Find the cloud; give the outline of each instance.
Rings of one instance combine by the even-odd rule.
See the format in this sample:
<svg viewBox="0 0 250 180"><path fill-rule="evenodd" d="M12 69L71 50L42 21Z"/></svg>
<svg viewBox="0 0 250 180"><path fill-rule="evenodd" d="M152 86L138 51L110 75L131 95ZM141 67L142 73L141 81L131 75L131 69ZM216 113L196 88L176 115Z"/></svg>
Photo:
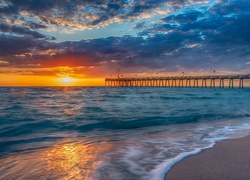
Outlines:
<svg viewBox="0 0 250 180"><path fill-rule="evenodd" d="M48 26L41 24L36 23L31 21L27 21L27 25L32 29L43 29L48 28Z"/></svg>
<svg viewBox="0 0 250 180"><path fill-rule="evenodd" d="M29 35L34 37L32 38L39 38L37 39L41 38L43 38L47 37L42 34L38 32L29 30L28 28L13 26L11 32L18 34L25 35Z"/></svg>
<svg viewBox="0 0 250 180"><path fill-rule="evenodd" d="M12 26L9 24L2 23L1 25L0 23L0 31L6 33L12 33L20 35L24 35L31 36L36 39L46 38L50 39L54 39L54 37L49 37L42 34L36 31L33 31L26 27L16 26Z"/></svg>
<svg viewBox="0 0 250 180"><path fill-rule="evenodd" d="M12 36L0 35L0 56L14 55L19 54L20 54L31 51L30 50L30 48L34 48L35 40L28 37L18 37Z"/></svg>
<svg viewBox="0 0 250 180"><path fill-rule="evenodd" d="M194 69L209 70L215 68L237 70L246 68L245 64L249 62L250 54L249 46L250 40L250 23L250 15L248 10L249 4L247 1L231 1L210 5L202 4L207 1L154 1L150 0L144 1L118 1L115 4L110 1L75 1L75 4L65 0L59 1L23 0L25 1L11 0L7 5L2 7L0 12L4 12L6 16L11 17L7 9L20 18L20 13L26 11L29 16L33 16L44 24L40 24L26 17L24 25L11 25L7 23L0 24L0 57L2 62L8 62L7 66L20 68L28 66L38 64L42 67L51 68L59 66L82 67L94 67L88 71L101 70L101 67L106 67L106 71L113 68L122 67L128 72L141 71L139 72L147 71L152 72L156 69L160 69L163 71L181 71L181 69ZM201 3L198 9L184 8L174 13L170 13L165 15L166 16L146 27L144 21L135 23L134 29L140 32L136 36L110 37L86 40L70 41L59 43L52 43L48 37L40 33L39 29L46 29L52 24L56 26L75 27L87 28L114 21L135 19L154 10L167 3L173 9L180 8L188 4Z"/></svg>
<svg viewBox="0 0 250 180"><path fill-rule="evenodd" d="M15 6L11 5L6 5L8 6L1 6L0 9L0 15L9 15L18 14L18 10Z"/></svg>
<svg viewBox="0 0 250 180"><path fill-rule="evenodd" d="M144 28L145 28L145 22L141 22L137 23L134 27L134 29L139 29L140 30Z"/></svg>
<svg viewBox="0 0 250 180"><path fill-rule="evenodd" d="M0 13L5 17L11 18L13 22L17 18L27 21L31 28L46 28L52 25L61 26L63 27L68 26L81 29L87 29L100 26L107 25L114 22L132 21L133 19L142 18L149 18L149 16L155 15L159 12L163 11L159 9L166 5L168 8L174 10L181 7L185 5L193 4L202 2L204 1L191 1L183 0L179 1L173 0L160 0L156 1L148 0L135 0L131 1L121 0L117 1L109 0L99 0L95 1L85 0L87 1L75 0L74 2L66 0L55 1L47 0L5 0L0 9ZM40 22L43 24L39 26Z"/></svg>
<svg viewBox="0 0 250 180"><path fill-rule="evenodd" d="M170 22L181 23L193 22L197 20L198 18L202 16L202 13L198 11L192 10L193 11L188 11L182 14L175 15L171 15L161 19L162 21L170 23Z"/></svg>
<svg viewBox="0 0 250 180"><path fill-rule="evenodd" d="M0 67L5 66L6 66L10 63L8 61L0 60Z"/></svg>
<svg viewBox="0 0 250 180"><path fill-rule="evenodd" d="M12 28L9 24L2 24L4 23L0 24L0 31L5 32L10 32Z"/></svg>
<svg viewBox="0 0 250 180"><path fill-rule="evenodd" d="M20 36L10 35L0 34L0 57L2 56L19 55L21 54L33 52L35 50L39 51L41 50L53 48L55 44L47 41L45 40L38 40L37 38L29 36Z"/></svg>
<svg viewBox="0 0 250 180"><path fill-rule="evenodd" d="M214 6L209 9L209 12L214 15L221 16L236 14L239 14L249 12L250 8L250 2L247 0L234 0L232 1L223 1L220 3L215 4Z"/></svg>

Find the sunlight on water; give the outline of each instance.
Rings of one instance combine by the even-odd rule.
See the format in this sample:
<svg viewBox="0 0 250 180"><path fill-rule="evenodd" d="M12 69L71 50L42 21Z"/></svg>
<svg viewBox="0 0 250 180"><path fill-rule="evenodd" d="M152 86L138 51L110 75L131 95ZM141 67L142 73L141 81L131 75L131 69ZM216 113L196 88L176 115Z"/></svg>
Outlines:
<svg viewBox="0 0 250 180"><path fill-rule="evenodd" d="M79 144L79 142L65 142L65 141L57 144L50 148L43 151L35 152L27 154L15 155L10 157L4 158L0 160L1 166L0 171L2 175L0 179L29 179L34 177L45 178L49 176L53 178L57 178L66 180L75 179L94 179L95 175L95 170L101 166L103 159L103 154L111 151L112 145L105 142L97 144ZM23 173L28 172L30 173Z"/></svg>
<svg viewBox="0 0 250 180"><path fill-rule="evenodd" d="M104 143L97 145L84 145L76 143L70 143L68 144L60 144L56 145L51 149L43 153L43 159L46 162L48 171L55 171L56 174L62 174L60 175L65 177L62 179L78 179L91 178L92 174L100 165L102 161L101 156L102 153L106 152L110 149L110 145L106 144L108 143Z"/></svg>

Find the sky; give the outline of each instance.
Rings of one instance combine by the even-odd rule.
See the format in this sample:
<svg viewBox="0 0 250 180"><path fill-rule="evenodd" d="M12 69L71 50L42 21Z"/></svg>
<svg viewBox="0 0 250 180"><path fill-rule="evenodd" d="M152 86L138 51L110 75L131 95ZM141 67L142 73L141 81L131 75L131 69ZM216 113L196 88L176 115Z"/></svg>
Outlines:
<svg viewBox="0 0 250 180"><path fill-rule="evenodd" d="M141 76L170 75L181 75L183 71L185 75L211 74L215 71L219 74L250 74L250 0L116 0L0 0L0 86L10 86L29 85L33 86L60 85L103 85L105 77L117 77L118 72L125 77Z"/></svg>

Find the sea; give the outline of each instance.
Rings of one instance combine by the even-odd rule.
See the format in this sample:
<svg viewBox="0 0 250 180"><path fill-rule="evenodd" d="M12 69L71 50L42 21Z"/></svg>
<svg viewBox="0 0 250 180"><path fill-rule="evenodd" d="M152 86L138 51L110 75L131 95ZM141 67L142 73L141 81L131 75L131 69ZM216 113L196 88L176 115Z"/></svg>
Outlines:
<svg viewBox="0 0 250 180"><path fill-rule="evenodd" d="M53 87L1 87L0 92L0 180L8 180L61 179L66 180L73 179L96 180L162 180L167 172L173 165L187 156L201 152L203 149L212 148L216 142L226 139L233 139L250 135L250 89L208 88L179 88L157 87Z"/></svg>

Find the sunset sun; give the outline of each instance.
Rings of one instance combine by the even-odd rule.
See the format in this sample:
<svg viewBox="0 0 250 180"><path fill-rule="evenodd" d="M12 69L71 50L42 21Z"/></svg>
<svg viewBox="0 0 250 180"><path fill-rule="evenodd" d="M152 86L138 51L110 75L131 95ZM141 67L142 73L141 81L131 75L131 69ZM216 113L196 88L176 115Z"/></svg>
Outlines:
<svg viewBox="0 0 250 180"><path fill-rule="evenodd" d="M63 80L64 83L66 84L71 82L72 81L71 78L67 77L64 77Z"/></svg>
<svg viewBox="0 0 250 180"><path fill-rule="evenodd" d="M67 87L67 85L71 85L73 81L72 78L68 77L62 77L60 80L62 85L66 85Z"/></svg>

